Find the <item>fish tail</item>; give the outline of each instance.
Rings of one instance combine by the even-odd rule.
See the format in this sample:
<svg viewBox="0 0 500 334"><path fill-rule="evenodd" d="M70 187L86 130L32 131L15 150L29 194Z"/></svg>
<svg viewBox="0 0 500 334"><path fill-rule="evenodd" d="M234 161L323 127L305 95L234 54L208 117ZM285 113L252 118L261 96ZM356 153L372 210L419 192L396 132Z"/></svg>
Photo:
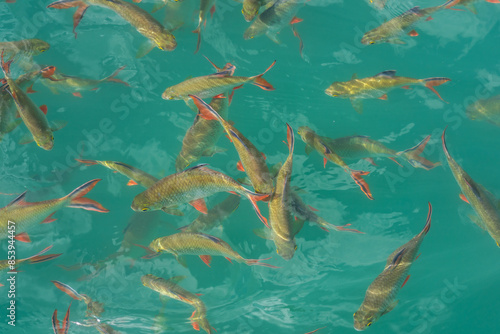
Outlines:
<svg viewBox="0 0 500 334"><path fill-rule="evenodd" d="M276 62L276 59L264 72L256 76L250 78L253 79L253 84L261 88L261 89L270 91L274 90L274 87L262 77L262 76L274 66Z"/></svg>
<svg viewBox="0 0 500 334"><path fill-rule="evenodd" d="M98 161L96 160L77 159L74 159L77 161L87 166L89 166L98 164Z"/></svg>
<svg viewBox="0 0 500 334"><path fill-rule="evenodd" d="M76 28L80 22L89 6L89 5L82 0L60 0L52 3L47 6L47 8L65 9L73 7L79 7L76 11L73 16L73 32L75 36L75 40L77 37Z"/></svg>
<svg viewBox="0 0 500 334"><path fill-rule="evenodd" d="M290 155L293 153L294 149L294 134L293 130L289 124L287 123L286 122L287 128L287 147L288 145Z"/></svg>
<svg viewBox="0 0 500 334"><path fill-rule="evenodd" d="M451 79L443 77L435 77L431 78L423 79L424 84L425 82L425 87L426 87L436 94L441 100L447 103L440 95L436 90L434 87L437 86L441 85L449 81L451 81Z"/></svg>
<svg viewBox="0 0 500 334"><path fill-rule="evenodd" d="M443 150L447 158L447 159L451 159L451 157L447 148L446 142L445 139L445 133L447 129L447 125L443 131L442 136L442 144Z"/></svg>
<svg viewBox="0 0 500 334"><path fill-rule="evenodd" d="M417 168L421 168L429 170L442 164L440 162L434 163L425 158L420 156L421 155L431 136L430 134L415 146L411 148L397 153L397 156L401 156L405 158L413 167Z"/></svg>
<svg viewBox="0 0 500 334"><path fill-rule="evenodd" d="M109 210L105 209L101 204L93 200L83 197L102 179L95 179L90 181L89 181L75 189L71 193L64 197L64 199L69 199L70 203L67 207L75 208L79 208L91 211L103 212L104 213L109 212Z"/></svg>
<svg viewBox="0 0 500 334"><path fill-rule="evenodd" d="M316 222L320 227L322 229L328 232L330 228L331 229L338 231L350 232L355 233L363 234L365 233L355 229L347 228L347 227L352 225L350 224L346 224L342 226L338 226L327 222L323 219L319 217L316 221Z"/></svg>
<svg viewBox="0 0 500 334"><path fill-rule="evenodd" d="M77 292L77 291L68 285L64 283L58 281L52 280L54 281L51 281L56 287L67 294L71 297L76 300L82 300L84 299L82 295Z"/></svg>
<svg viewBox="0 0 500 334"><path fill-rule="evenodd" d="M38 253L34 255L24 259L22 261L28 260L32 260L30 262L35 263L37 261L33 262L33 260L50 250L53 246L54 245L50 245ZM41 262L43 262L42 260Z"/></svg>
<svg viewBox="0 0 500 334"><path fill-rule="evenodd" d="M257 204L258 201L263 201L269 198L270 194L260 194L254 193L246 189L245 190L246 194L247 192L247 198L250 200L253 207L256 213L259 218L266 226L266 227L270 228L270 227L266 218L261 213L259 208Z"/></svg>
<svg viewBox="0 0 500 334"><path fill-rule="evenodd" d="M426 235L430 229L431 225L431 224L432 206L430 202L428 202L429 211L428 212L426 223L421 233L421 235Z"/></svg>
<svg viewBox="0 0 500 334"><path fill-rule="evenodd" d="M54 254L40 255L31 257L30 262L31 263L39 263L49 261L58 257L63 254L61 253L57 253L59 254Z"/></svg>
<svg viewBox="0 0 500 334"><path fill-rule="evenodd" d="M4 52L2 49L1 58L1 67L4 74L5 78L9 78L10 72L10 65L11 65L13 60L10 60L6 62L4 62ZM5 85L7 85L7 82L5 82Z"/></svg>
<svg viewBox="0 0 500 334"><path fill-rule="evenodd" d="M245 259L244 262L248 265L250 266L255 265L271 268L275 269L279 268L281 268L267 263L261 262L264 261L271 259L272 258L267 258L265 259Z"/></svg>
<svg viewBox="0 0 500 334"><path fill-rule="evenodd" d="M198 109L201 117L208 120L217 120L224 124L224 121L222 117L208 104L200 98L198 96L192 95L187 95L191 98Z"/></svg>
<svg viewBox="0 0 500 334"><path fill-rule="evenodd" d="M192 31L192 32L197 34L197 42L196 49L194 53L194 54L198 53L199 49L200 49L201 41L201 21L199 25L195 30Z"/></svg>
<svg viewBox="0 0 500 334"><path fill-rule="evenodd" d="M68 333L70 321L69 320L71 303L70 303L65 316L63 320L63 325L61 329L61 327L58 319L57 318L57 309L55 309L55 310L52 317L52 326L55 334L62 333Z"/></svg>
<svg viewBox="0 0 500 334"><path fill-rule="evenodd" d="M119 79L115 77L127 66L125 65L116 70L114 73L102 80L103 81L115 82L123 84L127 86L131 86L126 82Z"/></svg>
<svg viewBox="0 0 500 334"><path fill-rule="evenodd" d="M369 172L352 170L349 170L349 175L350 173L351 177L360 188L365 195L371 200L373 200L373 197L370 190L369 186L362 176L369 174Z"/></svg>

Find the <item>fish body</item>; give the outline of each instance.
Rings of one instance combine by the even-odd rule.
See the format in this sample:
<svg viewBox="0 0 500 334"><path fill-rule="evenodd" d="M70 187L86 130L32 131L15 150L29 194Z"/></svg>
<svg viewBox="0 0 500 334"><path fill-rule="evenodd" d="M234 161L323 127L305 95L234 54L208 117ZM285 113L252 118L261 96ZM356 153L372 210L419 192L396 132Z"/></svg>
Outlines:
<svg viewBox="0 0 500 334"><path fill-rule="evenodd" d="M413 167L418 168L431 169L440 164L441 163L433 163L419 155L424 149L431 136L428 136L414 147L404 151L398 152L387 147L380 142L372 139L366 136L351 136L349 137L345 137L326 140L329 148L340 156L345 160L354 159L362 159L380 157L385 157L393 159L396 163L396 158L400 158L410 163Z"/></svg>
<svg viewBox="0 0 500 334"><path fill-rule="evenodd" d="M102 212L109 212L97 202L82 196L86 195L101 179L96 179L87 182L79 187L69 194L61 198L38 202L25 202L26 191L6 206L0 209L0 239L4 239L8 237L8 231L9 221L15 222L15 231L17 235L22 234L40 222L49 223L53 221L51 217L54 212L65 207L80 208L87 210Z"/></svg>
<svg viewBox="0 0 500 334"><path fill-rule="evenodd" d="M445 138L445 131L443 131L442 139L443 149L451 170L461 190L467 201L471 206L479 217L480 218L474 221L477 225L487 231L496 243L499 248L500 246L500 210L497 204L497 201L490 192L481 185L475 182L450 155L447 148Z"/></svg>
<svg viewBox="0 0 500 334"><path fill-rule="evenodd" d="M363 330L370 326L383 315L391 311L397 304L396 296L401 288L406 282L410 268L417 256L419 248L431 225L431 218L432 208L429 202L429 211L424 229L409 241L397 249L388 257L384 271L371 283L366 292L364 300L358 311L354 315L354 328L359 331Z"/></svg>
<svg viewBox="0 0 500 334"><path fill-rule="evenodd" d="M63 254L54 254L42 255L52 248L52 245L34 255L27 258L21 259L15 259L15 269L13 270L11 268L11 264L13 260L0 260L0 272L9 270L10 271L18 270L16 269L23 264L28 263L32 264L39 263L51 260Z"/></svg>
<svg viewBox="0 0 500 334"><path fill-rule="evenodd" d="M416 23L425 18L427 18L436 11L443 9L454 0L450 0L443 5L421 9L418 5L412 8L400 15L380 25L380 26L365 33L360 42L365 45L383 43L388 43L405 44L399 37L403 32L408 32Z"/></svg>
<svg viewBox="0 0 500 334"><path fill-rule="evenodd" d="M50 89L54 93L66 92L71 93L82 91L92 90L96 90L101 83L108 82L115 82L127 85L128 87L128 83L114 77L125 67L121 67L111 75L105 78L98 80L77 77L73 76L69 76L64 74L57 71L49 78L42 79L42 83Z"/></svg>
<svg viewBox="0 0 500 334"><path fill-rule="evenodd" d="M497 126L500 126L500 95L497 95L487 99L479 100L473 103L466 108L466 114L469 119L474 120L483 120L491 123Z"/></svg>
<svg viewBox="0 0 500 334"><path fill-rule="evenodd" d="M244 32L244 39L251 39L265 34L273 41L278 42L277 35L284 27L290 24L301 6L304 4L304 0L278 0L260 14L258 16L255 20Z"/></svg>
<svg viewBox="0 0 500 334"><path fill-rule="evenodd" d="M162 94L162 98L166 100L182 100L186 101L189 99L189 95L195 95L202 99L207 98L211 98L218 95L230 92L230 91L247 83L253 84L265 90L275 90L265 79L261 78L275 63L274 61L273 64L264 72L262 74L250 77L241 77L223 73L219 73L198 77L191 78L173 86L167 88Z"/></svg>
<svg viewBox="0 0 500 334"><path fill-rule="evenodd" d="M212 107L196 96L190 96L200 112L200 116L208 120L215 120L220 122L239 155L240 160L240 164L237 165L239 170L245 171L249 178L256 192L259 193L270 194L273 190L273 183L271 175L262 152L257 149L243 134L227 121L220 116Z"/></svg>
<svg viewBox="0 0 500 334"><path fill-rule="evenodd" d="M276 246L278 254L285 260L290 260L293 256L297 248L295 240L295 236L302 227L304 222L295 222L292 213L290 205L290 182L292 171L294 143L294 134L292 129L287 123L287 135L289 151L289 155L281 167L276 178L276 186L268 204L269 206L269 214L272 238Z"/></svg>
<svg viewBox="0 0 500 334"><path fill-rule="evenodd" d="M255 211L261 220L267 225L267 220L260 213L256 201L261 200L269 196L265 194L262 195L251 192L242 186L230 177L224 174L210 169L201 164L181 172L167 176L154 184L145 191L137 195L134 199L131 206L134 211L145 211L165 209L175 209L179 204L190 203L197 207L194 202L202 200L204 205L203 198L218 192L234 192L246 197L251 201Z"/></svg>
<svg viewBox="0 0 500 334"><path fill-rule="evenodd" d="M89 6L96 5L110 9L127 21L141 34L151 42L150 46L143 46L144 50L140 50L138 56L142 56L147 53L155 46L162 50L171 51L175 49L177 45L174 35L170 33L167 29L150 14L138 6L134 4L121 0L61 0L52 3L47 6L49 8L63 9L73 7L78 7L74 17L74 26L73 30L76 39L76 34L75 30Z"/></svg>
<svg viewBox="0 0 500 334"><path fill-rule="evenodd" d="M197 115L193 123L184 136L181 150L176 160L176 171L178 172L186 168L191 164L197 161L204 156L210 156L222 150L216 147L216 143L224 131L224 129L220 123L205 119ZM210 105L223 119L227 119L228 115L228 109L229 101L227 94L222 98L213 98Z"/></svg>
<svg viewBox="0 0 500 334"><path fill-rule="evenodd" d="M164 296L192 305L201 304L202 302L198 296L186 290L177 284L181 280L185 278L184 276L177 276L167 280L150 274L141 277L141 281L144 286L157 292Z"/></svg>
<svg viewBox="0 0 500 334"><path fill-rule="evenodd" d="M246 21L249 22L253 20L258 14L261 7L266 6L269 4L272 4L273 0L243 0L242 9L242 13Z"/></svg>
<svg viewBox="0 0 500 334"><path fill-rule="evenodd" d="M4 52L4 56L10 59L14 58L17 55L31 56L35 56L40 54L46 51L50 48L50 44L42 40L38 39L25 39L25 40L6 42L0 42L0 53Z"/></svg>
<svg viewBox="0 0 500 334"><path fill-rule="evenodd" d="M388 70L371 77L359 78L354 74L351 80L344 82L333 82L325 91L326 94L333 97L345 98L349 98L355 109L358 113L362 113L362 107L360 99L372 99L376 98L387 99L386 93L398 87L404 88L408 88L413 85L423 85L431 90L441 99L441 97L433 87L451 80L449 78L437 77L422 79L417 79L413 78L396 76L396 71L392 70Z"/></svg>
<svg viewBox="0 0 500 334"><path fill-rule="evenodd" d="M76 160L88 166L93 165L99 164L119 173L129 178L145 188L149 188L159 180L159 179L139 169L125 163L116 161L108 161L88 160L78 159Z"/></svg>
<svg viewBox="0 0 500 334"><path fill-rule="evenodd" d="M326 162L330 161L344 169L353 179L363 192L369 199L373 199L368 185L362 176L368 174L368 172L352 170L337 153L329 148L328 143L331 138L320 136L307 126L302 126L298 128L298 133L306 145L306 155L315 150L324 157L324 166L326 166Z"/></svg>
<svg viewBox="0 0 500 334"><path fill-rule="evenodd" d="M209 210L208 210L207 214L201 214L190 224L180 228L184 232L191 232L193 233L206 232L212 229L218 225L223 221L229 217L238 207L241 199L238 195L231 194L225 199L219 203Z"/></svg>

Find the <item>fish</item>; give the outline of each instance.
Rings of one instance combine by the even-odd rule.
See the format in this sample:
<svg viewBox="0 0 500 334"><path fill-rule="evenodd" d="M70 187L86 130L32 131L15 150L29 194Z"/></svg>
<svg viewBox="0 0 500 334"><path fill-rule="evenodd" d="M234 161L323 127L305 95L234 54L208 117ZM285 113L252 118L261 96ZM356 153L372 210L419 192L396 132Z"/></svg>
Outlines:
<svg viewBox="0 0 500 334"><path fill-rule="evenodd" d="M57 309L53 312L52 319L52 325L54 333L55 334L68 334L70 322L69 320L71 303L70 304L64 318L62 328L59 321L57 318Z"/></svg>
<svg viewBox="0 0 500 334"><path fill-rule="evenodd" d="M422 231L405 244L398 248L389 255L383 272L377 276L367 289L364 300L359 308L353 315L354 321L354 328L358 331L364 330L369 327L382 316L388 313L397 305L398 301L396 297L399 291L406 283L409 277L408 273L411 266L417 257L419 248L431 226L432 205L428 203L429 209L425 226Z"/></svg>
<svg viewBox="0 0 500 334"><path fill-rule="evenodd" d="M76 28L82 19L89 6L94 5L110 9L127 21L141 34L149 40L141 46L136 56L138 59L151 51L155 46L161 50L166 51L171 51L176 48L177 43L174 35L170 32L150 14L136 5L122 0L59 0L48 5L47 8L64 9L74 7L78 7L73 17L74 22L73 27L73 32L77 38Z"/></svg>
<svg viewBox="0 0 500 334"><path fill-rule="evenodd" d="M327 161L331 161L341 167L347 172L360 188L369 199L374 200L368 185L362 176L369 174L369 172L352 170L343 160L340 156L328 147L328 142L329 138L317 135L313 130L306 126L302 126L298 128L298 133L306 145L306 155L315 150L324 157L324 166L326 166Z"/></svg>
<svg viewBox="0 0 500 334"><path fill-rule="evenodd" d="M498 200L485 188L481 185L475 182L451 156L448 151L445 139L446 128L442 135L442 143L444 152L449 166L462 192L460 196L465 202L469 203L477 215L471 217L474 223L486 231L500 248L500 207L498 204Z"/></svg>
<svg viewBox="0 0 500 334"><path fill-rule="evenodd" d="M323 230L327 232L330 230L343 231L363 234L364 233L354 229L346 228L352 224L347 224L343 226L339 226L329 223L315 213L317 210L308 205L305 204L299 194L294 189L290 189L290 200L289 198L292 214L300 220L307 221L315 223Z"/></svg>
<svg viewBox="0 0 500 334"><path fill-rule="evenodd" d="M177 172L178 172L186 168L193 163L196 162L205 156L212 156L217 153L226 151L224 149L216 146L217 142L224 131L224 129L220 123L208 120L205 119L198 114L195 118L193 123L184 136L181 150L176 159L175 167ZM227 94L221 97L214 97L210 103L210 107L218 113L223 119L227 119L228 113L229 100Z"/></svg>
<svg viewBox="0 0 500 334"><path fill-rule="evenodd" d="M235 89L241 88L244 84L249 83L255 85L264 90L270 91L275 90L273 86L263 78L263 75L275 65L276 61L274 61L264 72L256 76L246 77L233 76L232 74L224 72L198 77L191 78L173 86L166 88L161 97L166 100L183 100L187 103L189 99L189 95L195 95L202 99L209 98L222 94L227 93Z"/></svg>
<svg viewBox="0 0 500 334"><path fill-rule="evenodd" d="M369 31L364 34L361 40L362 44L366 45L383 43L404 44L406 43L398 37L405 32L412 36L418 36L418 33L414 30L409 30L418 22L424 18L427 20L433 19L429 16L437 11L445 8L455 0L450 0L441 5L422 9L418 6L412 8L400 15L382 24L376 28Z"/></svg>
<svg viewBox="0 0 500 334"><path fill-rule="evenodd" d="M396 70L386 70L374 76L359 79L355 73L350 81L342 82L334 82L325 90L325 94L332 97L349 98L354 109L360 114L363 112L362 99L374 99L376 98L386 100L388 92L399 87L406 89L413 85L423 85L434 93L443 101L444 101L434 87L446 83L452 79L441 77L435 77L423 79L417 79L413 78L396 76Z"/></svg>
<svg viewBox="0 0 500 334"><path fill-rule="evenodd" d="M0 52L3 52L5 56L9 60L13 59L17 55L27 56L29 57L38 55L50 49L50 44L42 40L38 39L27 39L23 40L6 42L0 42Z"/></svg>
<svg viewBox="0 0 500 334"><path fill-rule="evenodd" d="M448 9L458 10L459 9L451 8L458 5L460 6L464 6L471 12L475 14L477 14L477 10L474 4L475 3L480 1L478 0L454 0L445 7ZM484 0L487 2L492 3L499 4L500 2L499 0Z"/></svg>
<svg viewBox="0 0 500 334"><path fill-rule="evenodd" d="M139 169L125 163L116 161L105 161L82 159L77 159L75 160L87 166L95 165L99 164L128 177L132 181L129 181L129 185L134 185L138 184L147 189L157 182L159 179Z"/></svg>
<svg viewBox="0 0 500 334"><path fill-rule="evenodd" d="M387 147L380 142L372 139L366 136L352 136L326 140L328 147L342 157L343 160L360 159L367 159L374 165L373 157L387 157L400 165L397 159L403 160L407 162L414 168L422 168L426 170L429 170L442 164L440 162L434 163L425 158L420 156L431 137L429 134L415 146L406 150L398 152Z"/></svg>
<svg viewBox="0 0 500 334"><path fill-rule="evenodd" d="M294 143L294 135L292 127L287 122L287 145L289 149L289 155L281 167L276 178L276 186L268 204L269 208L269 218L271 229L271 235L276 247L277 254L281 256L284 260L289 260L293 257L297 247L295 240L295 236L302 228L304 221L298 221L294 220L290 204L290 181L292 172Z"/></svg>
<svg viewBox="0 0 500 334"><path fill-rule="evenodd" d="M14 239L24 242L30 242L30 239L26 231L40 223L50 223L57 220L51 217L56 211L65 207L76 208L104 213L110 212L101 205L101 204L91 199L84 197L101 179L94 179L83 184L67 195L61 198L37 202L27 202L25 198L27 191L24 192L6 206L0 209L0 240L10 238L10 226L13 224L8 222L14 222L16 235Z"/></svg>
<svg viewBox="0 0 500 334"><path fill-rule="evenodd" d="M259 13L260 8L265 6L266 7L273 4L273 0L243 0L242 9L242 13L244 17L247 22L251 22Z"/></svg>
<svg viewBox="0 0 500 334"><path fill-rule="evenodd" d="M27 258L22 259L8 260L0 260L0 272L7 271L17 271L18 267L26 263L33 264L44 262L54 259L62 255L62 253L56 254L51 254L43 255L53 247L52 245L47 247L38 253L34 255ZM0 287L4 285L0 284Z"/></svg>
<svg viewBox="0 0 500 334"><path fill-rule="evenodd" d="M74 96L81 97L80 91L93 90L97 90L99 85L105 82L112 82L119 83L128 86L130 84L115 77L127 66L122 66L109 76L99 80L89 79L66 75L57 71L49 78L45 78L41 82L53 92L51 93L58 94L61 92L68 92L73 94Z"/></svg>
<svg viewBox="0 0 500 334"><path fill-rule="evenodd" d="M201 232L205 232L209 231L219 225L223 221L229 217L238 207L241 199L238 195L230 194L224 200L216 205L212 208L208 210L207 214L201 214L192 222L188 225L178 228L183 232L191 232L196 233Z"/></svg>
<svg viewBox="0 0 500 334"><path fill-rule="evenodd" d="M385 6L387 2L387 0L369 0L370 5L371 5L379 9L383 9Z"/></svg>
<svg viewBox="0 0 500 334"><path fill-rule="evenodd" d="M245 171L257 193L269 194L273 192L273 181L263 153L258 150L243 134L227 121L220 116L214 109L200 98L193 95L189 95L198 109L201 117L208 120L216 120L222 125L228 137L233 144L239 156L240 160L237 164L237 169L241 171Z"/></svg>
<svg viewBox="0 0 500 334"><path fill-rule="evenodd" d="M2 53L1 66L5 76L6 86L5 88L14 101L18 112L21 118L28 129L31 135L22 140L21 143L28 143L34 140L38 146L45 150L50 150L53 148L54 142L53 132L58 130L65 126L66 122L52 122L50 125L46 117L47 107L44 105L38 108L21 87L17 85L15 80L10 77L10 65L12 61L4 62L3 54Z"/></svg>
<svg viewBox="0 0 500 334"><path fill-rule="evenodd" d="M198 15L198 25L196 29L192 31L192 32L197 34L198 36L196 49L194 53L196 54L199 51L201 42L201 27L206 25L206 22L208 13L209 11L212 17L214 13L216 8L215 5L215 0L200 0L200 7Z"/></svg>
<svg viewBox="0 0 500 334"><path fill-rule="evenodd" d="M187 169L181 172L170 175L160 180L146 190L135 197L132 203L131 208L135 211L146 211L159 210L164 208L172 210L176 210L179 204L189 203L199 211L203 213L207 213L206 204L203 198L218 192L234 192L246 197L250 200L257 215L262 222L268 227L267 219L261 214L256 202L267 198L270 194L260 194L254 193L243 187L230 177L224 174L208 168L204 163Z"/></svg>
<svg viewBox="0 0 500 334"><path fill-rule="evenodd" d="M198 331L199 331L201 327L205 332L209 334L213 334L215 330L215 328L211 327L206 317L206 308L204 304L202 303L203 304L198 304L195 309L190 318L190 320L194 329ZM213 329L214 331L211 330Z"/></svg>
<svg viewBox="0 0 500 334"><path fill-rule="evenodd" d="M231 246L221 239L214 236L202 233L181 232L171 235L155 239L149 244L150 254L145 257L150 258L158 255L162 252L168 252L175 256L178 261L182 261L178 256L187 255L197 255L209 267L213 256L223 256L229 261L234 260L239 263L244 263L250 266L257 265L272 268L278 268L265 262L261 262L269 259L248 259L244 258L230 247Z"/></svg>
<svg viewBox="0 0 500 334"><path fill-rule="evenodd" d="M295 16L301 6L303 6L306 0L278 0L261 13L258 16L253 22L245 31L243 36L245 40L251 39L265 34L269 38L276 43L281 44L278 38L278 34L286 25L291 25L295 36L300 40L300 52L302 56L303 44L300 36L293 26L293 25L303 21Z"/></svg>
<svg viewBox="0 0 500 334"><path fill-rule="evenodd" d="M466 110L466 114L469 119L474 120L483 120L500 127L500 95L496 95L487 99L482 99L475 102L467 106Z"/></svg>

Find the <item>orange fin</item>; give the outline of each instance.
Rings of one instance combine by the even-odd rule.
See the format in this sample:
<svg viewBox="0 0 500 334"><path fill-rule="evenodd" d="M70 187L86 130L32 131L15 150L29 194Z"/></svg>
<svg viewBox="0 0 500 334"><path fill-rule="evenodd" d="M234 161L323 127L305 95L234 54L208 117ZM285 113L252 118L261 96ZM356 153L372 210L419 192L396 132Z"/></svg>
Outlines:
<svg viewBox="0 0 500 334"><path fill-rule="evenodd" d="M72 95L76 97L82 98L82 96L80 92L73 92Z"/></svg>
<svg viewBox="0 0 500 334"><path fill-rule="evenodd" d="M319 211L319 210L309 205L307 206L313 211L317 211L315 212Z"/></svg>
<svg viewBox="0 0 500 334"><path fill-rule="evenodd" d="M409 90L410 88L411 90L410 86L406 85L401 87L403 89Z"/></svg>
<svg viewBox="0 0 500 334"><path fill-rule="evenodd" d="M404 287L410 277L410 275L408 275L402 285L401 288Z"/></svg>
<svg viewBox="0 0 500 334"><path fill-rule="evenodd" d="M126 82L119 79L115 77L127 66L123 66L119 68L113 73L113 74L108 77L104 79L104 81L120 83L125 85L127 86L131 86ZM97 87L93 89L91 90L95 90L99 88Z"/></svg>
<svg viewBox="0 0 500 334"><path fill-rule="evenodd" d="M319 328L310 332L304 334L311 334L315 333L320 330L326 328L326 325L325 327Z"/></svg>
<svg viewBox="0 0 500 334"><path fill-rule="evenodd" d="M296 17L293 17L291 21L290 22L291 25L302 22L304 20Z"/></svg>
<svg viewBox="0 0 500 334"><path fill-rule="evenodd" d="M469 204L470 204L467 198L466 198L464 194L459 194L460 199Z"/></svg>
<svg viewBox="0 0 500 334"><path fill-rule="evenodd" d="M55 221L57 219L53 219L52 216L55 212L52 213L44 219L41 223L42 224L50 223Z"/></svg>
<svg viewBox="0 0 500 334"><path fill-rule="evenodd" d="M401 165L394 157L390 157L388 158L397 164L402 167L402 163Z"/></svg>
<svg viewBox="0 0 500 334"><path fill-rule="evenodd" d="M245 171L243 166L240 160L239 162L238 160L237 165L237 170L242 171L240 172L244 172Z"/></svg>
<svg viewBox="0 0 500 334"><path fill-rule="evenodd" d="M269 91L274 90L274 87L268 82L266 80L261 77L274 66L276 62L276 59L263 73L258 75L254 77L253 76L254 80L253 84L259 87L264 90L268 90Z"/></svg>
<svg viewBox="0 0 500 334"><path fill-rule="evenodd" d="M389 99L388 98L387 94L385 94L381 96L377 99L385 100Z"/></svg>
<svg viewBox="0 0 500 334"><path fill-rule="evenodd" d="M233 263L231 259L232 258L226 257L225 258L231 263Z"/></svg>
<svg viewBox="0 0 500 334"><path fill-rule="evenodd" d="M48 109L46 105L42 105L38 108L46 115L47 113Z"/></svg>
<svg viewBox="0 0 500 334"><path fill-rule="evenodd" d="M29 235L25 232L23 232L21 233L16 235L14 238L15 239L18 241L29 243L31 242Z"/></svg>
<svg viewBox="0 0 500 334"><path fill-rule="evenodd" d="M434 19L430 16L428 17L427 17L425 21L429 21Z"/></svg>
<svg viewBox="0 0 500 334"><path fill-rule="evenodd" d="M411 30L413 31L408 32L408 35L414 37L419 36L418 32L415 30Z"/></svg>
<svg viewBox="0 0 500 334"><path fill-rule="evenodd" d="M210 255L201 255L199 256L202 261L209 267L210 267L210 265L212 258Z"/></svg>
<svg viewBox="0 0 500 334"><path fill-rule="evenodd" d="M362 175L367 175L368 173L369 172L357 171L351 171L351 175L352 179L356 182L364 194L371 200L373 200L373 197L367 183L362 177Z"/></svg>
<svg viewBox="0 0 500 334"><path fill-rule="evenodd" d="M31 84L26 90L26 93L30 94L35 93L37 92L34 90L33 89L33 84L35 83Z"/></svg>
<svg viewBox="0 0 500 334"><path fill-rule="evenodd" d="M131 181L130 179L127 183L127 186L134 186L139 184L135 181L131 179Z"/></svg>
<svg viewBox="0 0 500 334"><path fill-rule="evenodd" d="M103 207L101 204L94 200L88 198L82 197L78 198L72 199L70 204L68 207L74 208L78 208L90 211L94 211L98 212L105 213L109 212L109 210Z"/></svg>
<svg viewBox="0 0 500 334"><path fill-rule="evenodd" d="M436 94L442 101L447 103L440 95L436 90L434 87L437 86L441 85L451 80L452 79L441 77L434 77L436 78L432 78L424 79L425 85L425 86Z"/></svg>
<svg viewBox="0 0 500 334"><path fill-rule="evenodd" d="M377 165L374 160L373 158L365 158L363 159L367 161L374 166L378 166Z"/></svg>
<svg viewBox="0 0 500 334"><path fill-rule="evenodd" d="M324 168L326 168L327 160L328 162L327 158L323 158L324 166Z"/></svg>
<svg viewBox="0 0 500 334"><path fill-rule="evenodd" d="M193 206L195 209L204 214L207 214L208 212L205 200L202 198L200 198L189 202L189 204Z"/></svg>
<svg viewBox="0 0 500 334"><path fill-rule="evenodd" d="M267 263L261 262L263 261L271 259L272 258L267 258L265 259L246 259L245 262L248 266L255 265L267 267L275 269L279 268L281 268Z"/></svg>
<svg viewBox="0 0 500 334"><path fill-rule="evenodd" d="M212 97L214 98L220 98L218 99L226 98L224 93L220 93L222 94L219 94L215 96Z"/></svg>

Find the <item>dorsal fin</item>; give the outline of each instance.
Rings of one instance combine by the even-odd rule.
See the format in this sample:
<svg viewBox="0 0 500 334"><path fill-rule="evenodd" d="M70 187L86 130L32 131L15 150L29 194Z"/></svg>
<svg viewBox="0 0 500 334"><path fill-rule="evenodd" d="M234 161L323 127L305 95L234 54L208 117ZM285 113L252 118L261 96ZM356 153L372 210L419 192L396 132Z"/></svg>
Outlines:
<svg viewBox="0 0 500 334"><path fill-rule="evenodd" d="M358 77L356 73L354 73L351 78L351 80L357 79Z"/></svg>
<svg viewBox="0 0 500 334"><path fill-rule="evenodd" d="M24 200L25 194L26 196L27 191L25 191L21 194L7 205L8 206L6 207L11 206L16 204L21 205L27 202Z"/></svg>
<svg viewBox="0 0 500 334"><path fill-rule="evenodd" d="M184 170L183 172L182 170L182 173L196 169L206 166L208 166L208 164L206 163L202 164L200 164L189 168Z"/></svg>
<svg viewBox="0 0 500 334"><path fill-rule="evenodd" d="M395 76L396 72L396 70L389 70L381 72L374 76L376 77L380 76L391 77L391 78Z"/></svg>
<svg viewBox="0 0 500 334"><path fill-rule="evenodd" d="M220 243L222 240L214 236L202 233L197 233L201 236L211 240L217 243Z"/></svg>

